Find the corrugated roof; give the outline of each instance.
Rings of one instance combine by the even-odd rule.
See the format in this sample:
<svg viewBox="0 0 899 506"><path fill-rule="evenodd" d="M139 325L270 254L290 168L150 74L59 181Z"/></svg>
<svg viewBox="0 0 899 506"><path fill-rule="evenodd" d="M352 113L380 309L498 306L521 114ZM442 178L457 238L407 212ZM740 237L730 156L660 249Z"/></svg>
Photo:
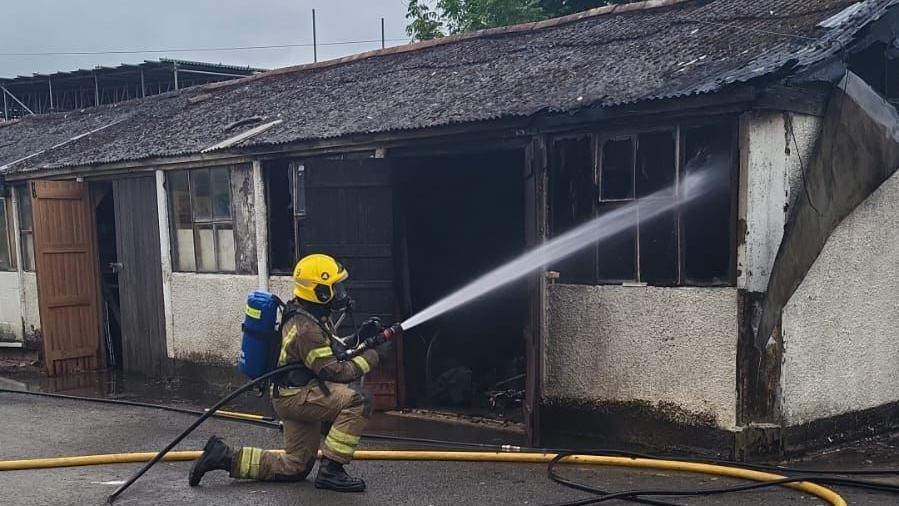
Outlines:
<svg viewBox="0 0 899 506"><path fill-rule="evenodd" d="M817 25L854 4L854 0L659 0L642 4L600 9L562 19L494 30L408 47L391 48L330 62L273 71L241 79L67 115L32 116L0 130L0 166L54 144L49 140L77 135L127 114L125 121L11 168L15 171L86 165L197 153L237 134L224 128L245 118L258 117L258 122L284 121L228 149L475 122L550 112L569 112L588 107L604 107L718 91L727 85L813 64L838 52L862 26L878 17L898 0L870 0L832 29Z"/></svg>
<svg viewBox="0 0 899 506"><path fill-rule="evenodd" d="M161 58L157 60L145 60L141 63L133 64L123 63L114 67L106 66L99 66L89 69L77 69L69 71L60 71L49 73L35 73L31 76L0 77L0 84L7 85L14 85L20 83L29 83L33 81L38 81L45 83L47 79L63 79L80 76L90 76L96 73L101 76L123 71L132 71L136 69L161 70L169 71L174 63L187 70L194 70L234 72L246 75L263 72L267 69L239 66L217 63L213 63L165 58Z"/></svg>

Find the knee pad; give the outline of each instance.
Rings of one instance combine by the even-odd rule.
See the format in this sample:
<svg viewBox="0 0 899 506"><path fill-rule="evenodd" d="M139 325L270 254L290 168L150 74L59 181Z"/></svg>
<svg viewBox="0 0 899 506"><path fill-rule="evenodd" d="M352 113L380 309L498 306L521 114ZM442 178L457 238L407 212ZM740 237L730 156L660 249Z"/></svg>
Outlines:
<svg viewBox="0 0 899 506"><path fill-rule="evenodd" d="M364 389L360 385L353 383L350 388L354 391L353 401L353 405L357 405L361 404L363 408L363 417L369 418L373 410L374 400L373 395L368 391Z"/></svg>

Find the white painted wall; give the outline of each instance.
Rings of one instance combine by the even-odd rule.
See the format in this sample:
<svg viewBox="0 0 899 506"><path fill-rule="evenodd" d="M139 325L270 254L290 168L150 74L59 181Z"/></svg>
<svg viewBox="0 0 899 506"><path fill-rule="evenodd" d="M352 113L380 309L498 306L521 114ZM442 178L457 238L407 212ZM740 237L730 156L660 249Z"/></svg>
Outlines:
<svg viewBox="0 0 899 506"><path fill-rule="evenodd" d="M833 232L815 263L784 309L782 316L784 346L781 382L784 418L787 425L802 424L813 420L899 401L899 230L899 172L859 205Z"/></svg>
<svg viewBox="0 0 899 506"><path fill-rule="evenodd" d="M21 296L18 271L0 271L0 341L23 341L23 326Z"/></svg>
<svg viewBox="0 0 899 506"><path fill-rule="evenodd" d="M173 357L182 360L203 363L235 365L238 357L241 343L241 325L243 320L247 294L256 289L258 281L255 275L175 273L170 278L173 330Z"/></svg>
<svg viewBox="0 0 899 506"><path fill-rule="evenodd" d="M575 401L587 403L599 403L611 401L643 401L658 406L667 403L703 419L713 418L718 427L733 427L736 419L737 288L684 288L554 285L549 288L548 305L548 337L545 347L544 396L546 401Z"/></svg>
<svg viewBox="0 0 899 506"><path fill-rule="evenodd" d="M740 192L739 215L745 226L745 234L738 250L738 287L754 292L766 292L771 269L783 236L785 222L790 208L799 194L802 182L802 166L808 164L820 129L821 117L768 111L745 113L740 119Z"/></svg>
<svg viewBox="0 0 899 506"><path fill-rule="evenodd" d="M203 363L230 365L236 364L241 342L241 325L243 321L247 294L259 288L257 275L215 274L204 274L175 272L170 274L173 332L172 357L181 360ZM291 298L293 284L290 277L280 276L270 278L270 289L283 300Z"/></svg>
<svg viewBox="0 0 899 506"><path fill-rule="evenodd" d="M41 325L36 274L33 272L22 272L23 303L22 310L26 335L35 333L41 329Z"/></svg>

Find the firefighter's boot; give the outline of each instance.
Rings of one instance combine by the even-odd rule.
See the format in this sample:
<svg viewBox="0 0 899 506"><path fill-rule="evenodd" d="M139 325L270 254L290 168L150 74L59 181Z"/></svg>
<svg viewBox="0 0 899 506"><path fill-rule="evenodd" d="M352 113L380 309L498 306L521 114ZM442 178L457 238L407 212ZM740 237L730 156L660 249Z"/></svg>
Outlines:
<svg viewBox="0 0 899 506"><path fill-rule="evenodd" d="M221 470L230 471L232 466L233 456L233 451L218 436L211 436L204 447L202 455L195 461L190 471L189 478L189 485L193 487L198 485L206 472L214 470Z"/></svg>
<svg viewBox="0 0 899 506"><path fill-rule="evenodd" d="M333 490L340 492L360 492L364 491L366 486L364 481L359 478L350 477L346 472L341 464L323 456L321 460L314 484L316 488Z"/></svg>

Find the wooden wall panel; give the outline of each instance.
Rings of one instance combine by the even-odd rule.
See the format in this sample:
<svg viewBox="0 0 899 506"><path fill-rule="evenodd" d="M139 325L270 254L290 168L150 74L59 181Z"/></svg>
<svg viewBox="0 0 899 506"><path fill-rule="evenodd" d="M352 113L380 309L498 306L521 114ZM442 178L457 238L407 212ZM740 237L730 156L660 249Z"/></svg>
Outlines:
<svg viewBox="0 0 899 506"><path fill-rule="evenodd" d="M123 369L153 376L163 376L168 374L169 362L166 351L166 335L163 302L162 272L156 195L155 176L113 180L113 192L115 204L117 252L118 260L122 265L118 278L121 316L122 320L122 339Z"/></svg>

